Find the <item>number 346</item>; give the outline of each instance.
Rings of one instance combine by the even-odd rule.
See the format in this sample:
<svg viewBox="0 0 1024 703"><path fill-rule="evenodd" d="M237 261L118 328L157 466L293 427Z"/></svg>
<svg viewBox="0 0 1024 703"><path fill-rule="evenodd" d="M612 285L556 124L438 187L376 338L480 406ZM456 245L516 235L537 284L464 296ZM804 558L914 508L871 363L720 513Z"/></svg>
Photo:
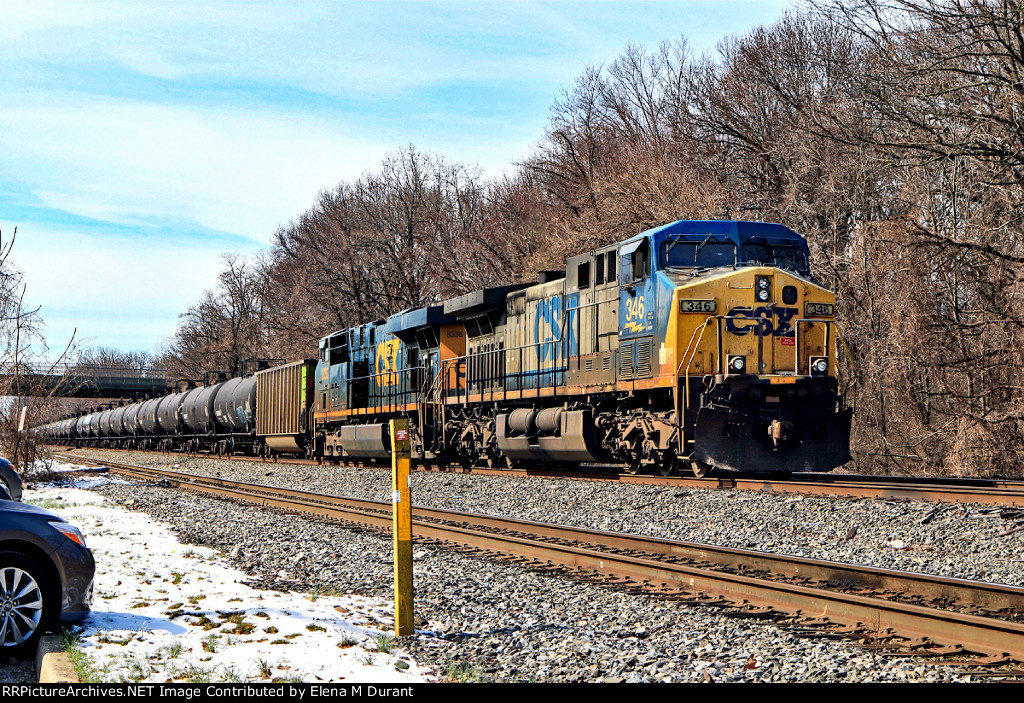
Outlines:
<svg viewBox="0 0 1024 703"><path fill-rule="evenodd" d="M638 297L627 300L627 319L640 319L644 317L645 311L645 304L643 296L638 296Z"/></svg>

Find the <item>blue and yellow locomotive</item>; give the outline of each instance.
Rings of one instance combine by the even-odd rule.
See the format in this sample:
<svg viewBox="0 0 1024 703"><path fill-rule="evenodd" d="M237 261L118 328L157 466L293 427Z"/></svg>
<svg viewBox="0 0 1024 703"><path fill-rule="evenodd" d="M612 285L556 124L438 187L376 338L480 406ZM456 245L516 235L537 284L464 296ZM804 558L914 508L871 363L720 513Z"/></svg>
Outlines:
<svg viewBox="0 0 1024 703"><path fill-rule="evenodd" d="M543 273L539 282L478 290L431 307L411 309L321 339L307 452L330 459L389 456L387 421L397 416L408 417L414 457L501 467L537 462L555 464L618 462L631 471L658 471L667 475L686 467L701 475L710 468L737 470L828 471L848 461L851 412L838 385L840 335L835 323L835 297L812 278L805 239L782 225L731 221L679 221L569 259L565 271Z"/></svg>
<svg viewBox="0 0 1024 703"><path fill-rule="evenodd" d="M543 273L539 282L478 290L429 307L411 309L322 338L317 360L299 361L221 383L37 427L42 436L79 445L299 454L331 460L390 457L388 420L408 417L413 454L420 460L505 467L527 464L619 463L631 471L727 470L828 471L849 461L851 412L838 385L840 335L835 323L835 297L811 276L806 240L781 225L730 221L679 221L569 259L565 271Z"/></svg>

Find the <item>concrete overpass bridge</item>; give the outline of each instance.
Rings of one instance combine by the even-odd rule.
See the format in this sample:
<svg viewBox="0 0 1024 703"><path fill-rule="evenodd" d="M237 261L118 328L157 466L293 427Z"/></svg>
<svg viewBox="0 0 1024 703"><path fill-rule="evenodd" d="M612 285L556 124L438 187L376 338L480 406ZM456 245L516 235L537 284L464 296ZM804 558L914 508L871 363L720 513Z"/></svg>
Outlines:
<svg viewBox="0 0 1024 703"><path fill-rule="evenodd" d="M22 364L16 367L0 371L0 382L3 386L3 395L37 396L52 396L72 398L83 398L134 399L164 394L170 385L164 378L164 370L157 368L131 368L84 364Z"/></svg>

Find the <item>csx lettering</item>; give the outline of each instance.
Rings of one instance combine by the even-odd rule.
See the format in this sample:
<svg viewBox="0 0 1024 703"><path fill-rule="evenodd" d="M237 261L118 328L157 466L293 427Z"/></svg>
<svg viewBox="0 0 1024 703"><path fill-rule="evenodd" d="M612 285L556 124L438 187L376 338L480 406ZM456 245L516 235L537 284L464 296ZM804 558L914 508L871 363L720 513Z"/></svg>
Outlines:
<svg viewBox="0 0 1024 703"><path fill-rule="evenodd" d="M399 351L401 343L400 340L394 339L380 343L377 348L377 356L376 363L377 379L376 379L378 387L394 385L397 381L397 364Z"/></svg>
<svg viewBox="0 0 1024 703"><path fill-rule="evenodd" d="M534 333L536 342L542 343L538 349L538 362L544 362L555 357L555 351L553 342L560 339L561 296L539 301L535 321Z"/></svg>
<svg viewBox="0 0 1024 703"><path fill-rule="evenodd" d="M728 332L740 336L744 336L752 332L756 335L765 336L792 337L794 332L791 322L798 312L798 308L774 307L763 306L757 308L739 307L731 309L726 320L726 328ZM749 321L735 318L750 318ZM777 322L773 322L773 317L777 318Z"/></svg>

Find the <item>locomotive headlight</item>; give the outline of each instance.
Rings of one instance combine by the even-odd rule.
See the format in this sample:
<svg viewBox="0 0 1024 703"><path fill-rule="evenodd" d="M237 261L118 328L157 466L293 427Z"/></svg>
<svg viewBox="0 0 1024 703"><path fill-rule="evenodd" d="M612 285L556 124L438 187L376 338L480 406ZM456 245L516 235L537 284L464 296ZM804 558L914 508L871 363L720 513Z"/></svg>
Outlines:
<svg viewBox="0 0 1024 703"><path fill-rule="evenodd" d="M746 371L746 357L741 355L730 355L728 358L727 365L729 373L734 374L744 374Z"/></svg>
<svg viewBox="0 0 1024 703"><path fill-rule="evenodd" d="M763 302L767 302L771 295L771 279L766 276L757 276L755 279L755 297L757 301Z"/></svg>
<svg viewBox="0 0 1024 703"><path fill-rule="evenodd" d="M810 361L811 376L823 376L827 374L828 368L828 359L825 357L812 357Z"/></svg>

